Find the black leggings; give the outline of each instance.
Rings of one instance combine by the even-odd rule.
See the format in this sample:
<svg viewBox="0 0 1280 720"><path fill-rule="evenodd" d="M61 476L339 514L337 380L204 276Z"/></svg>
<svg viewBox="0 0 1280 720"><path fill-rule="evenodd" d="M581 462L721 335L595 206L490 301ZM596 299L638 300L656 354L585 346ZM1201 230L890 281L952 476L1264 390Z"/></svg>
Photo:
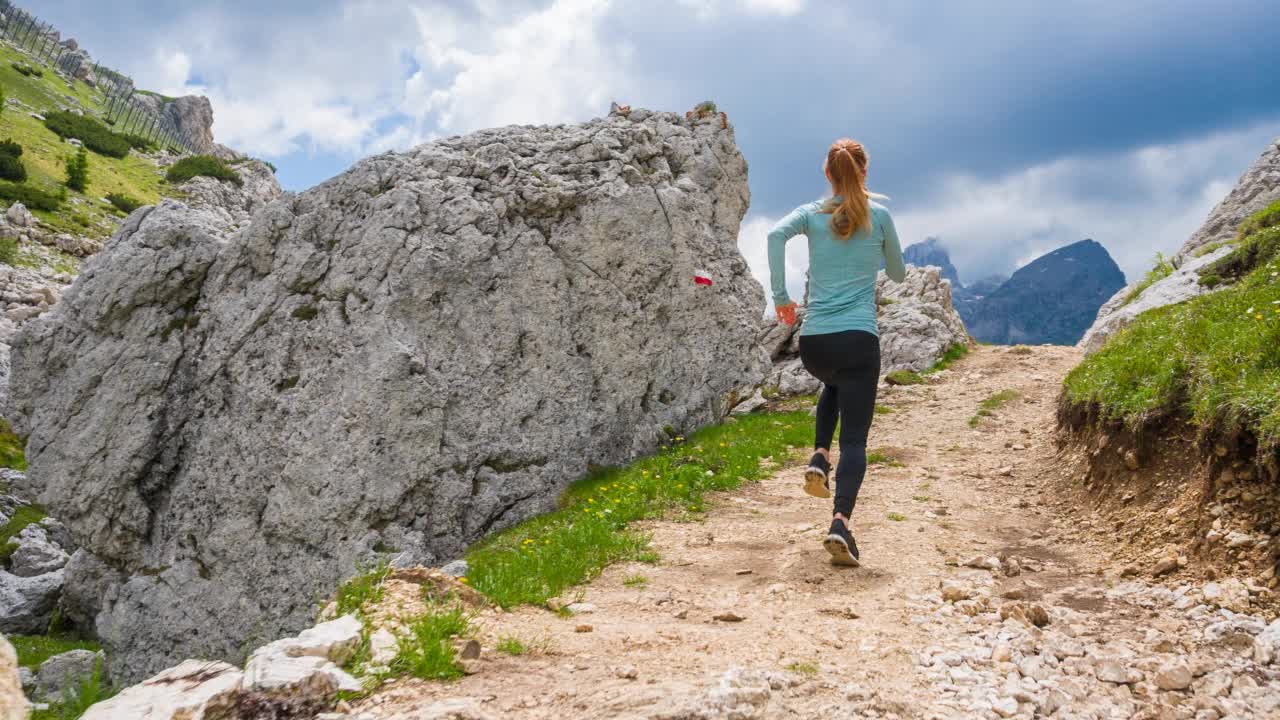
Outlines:
<svg viewBox="0 0 1280 720"><path fill-rule="evenodd" d="M817 403L815 448L830 449L837 422L840 421L840 457L836 473L836 491L834 501L834 512L850 517L866 471L866 443L874 412L880 366L880 354L878 336L864 331L845 331L827 334L805 335L800 336L800 355L805 369L825 385Z"/></svg>

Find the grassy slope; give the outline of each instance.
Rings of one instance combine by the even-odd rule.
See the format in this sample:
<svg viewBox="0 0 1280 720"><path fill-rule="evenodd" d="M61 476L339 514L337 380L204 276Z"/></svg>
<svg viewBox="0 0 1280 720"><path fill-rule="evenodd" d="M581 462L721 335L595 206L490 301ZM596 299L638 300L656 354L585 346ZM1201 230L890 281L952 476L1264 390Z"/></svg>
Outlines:
<svg viewBox="0 0 1280 720"><path fill-rule="evenodd" d="M1167 417L1182 415L1203 428L1242 428L1255 434L1264 449L1280 450L1280 201L1245 222L1234 252L1202 271L1202 277L1218 277L1229 267L1240 279L1234 285L1215 293L1141 314L1136 321L1075 368L1064 381L1064 399L1077 407L1088 407L1105 421L1121 422L1133 428Z"/></svg>
<svg viewBox="0 0 1280 720"><path fill-rule="evenodd" d="M41 220L58 230L98 238L109 237L116 225L104 219L110 215L120 217L121 213L101 199L110 193L121 193L147 204L158 202L162 195L172 194L159 169L151 162L133 152L123 159L109 158L90 152L88 193L68 192L68 201L56 212L33 211ZM27 184L55 192L65 179L65 161L76 150L26 112L8 106L0 116L0 139L13 139L24 147L22 160L28 171ZM71 88L48 67L41 78L23 76L11 67L10 61L30 62L27 57L0 43L0 83L9 97L15 97L42 111L68 104L63 95L73 95L86 108L94 110L101 108L102 94L77 81Z"/></svg>

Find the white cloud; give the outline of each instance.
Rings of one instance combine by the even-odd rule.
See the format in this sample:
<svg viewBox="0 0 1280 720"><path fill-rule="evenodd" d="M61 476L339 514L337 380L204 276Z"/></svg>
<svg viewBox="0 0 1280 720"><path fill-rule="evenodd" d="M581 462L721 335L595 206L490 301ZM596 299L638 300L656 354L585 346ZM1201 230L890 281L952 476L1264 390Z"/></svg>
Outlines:
<svg viewBox="0 0 1280 720"><path fill-rule="evenodd" d="M895 221L905 246L931 235L940 237L965 283L994 273L1007 274L1047 251L1089 237L1103 244L1131 280L1148 270L1155 252L1173 253L1203 221L1212 207L1222 199L1275 133L1275 122L1180 142L1107 155L1068 157L986 181L965 175L948 177L934 198L894 212Z"/></svg>
<svg viewBox="0 0 1280 720"><path fill-rule="evenodd" d="M605 114L613 96L626 86L625 68L631 63L631 50L627 45L606 43L600 36L599 26L610 6L603 0L557 0L543 9L512 18L504 9L493 7L476 20L466 20L452 10L439 6L420 7L413 10L419 37L413 55L421 68L407 80L401 112L413 117L417 128L431 126L446 134L502 125L565 122Z"/></svg>
<svg viewBox="0 0 1280 720"><path fill-rule="evenodd" d="M711 20L721 15L740 13L752 16L790 16L798 14L806 8L807 0L679 0L679 4L694 11L696 17L701 20Z"/></svg>

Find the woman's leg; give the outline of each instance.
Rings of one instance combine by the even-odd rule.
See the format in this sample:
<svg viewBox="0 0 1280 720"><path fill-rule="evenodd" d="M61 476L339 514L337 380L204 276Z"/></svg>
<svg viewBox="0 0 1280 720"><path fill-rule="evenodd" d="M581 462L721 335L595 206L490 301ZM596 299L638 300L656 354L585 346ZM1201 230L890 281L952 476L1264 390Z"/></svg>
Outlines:
<svg viewBox="0 0 1280 720"><path fill-rule="evenodd" d="M840 431L840 459L836 472L836 492L834 502L834 514L842 517L847 524L865 475L866 467L866 443L873 417L879 376L879 339L869 333L857 333L850 344L851 366L838 372Z"/></svg>
<svg viewBox="0 0 1280 720"><path fill-rule="evenodd" d="M820 452L830 450L839 416L838 388L833 385L825 385L819 397L816 410L815 449ZM824 454L829 462L829 454Z"/></svg>

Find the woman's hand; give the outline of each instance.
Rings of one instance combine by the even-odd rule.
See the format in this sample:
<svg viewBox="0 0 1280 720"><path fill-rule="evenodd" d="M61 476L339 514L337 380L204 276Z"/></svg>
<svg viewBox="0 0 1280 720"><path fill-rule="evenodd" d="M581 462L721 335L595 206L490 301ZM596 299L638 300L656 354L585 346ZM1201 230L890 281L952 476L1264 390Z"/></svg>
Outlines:
<svg viewBox="0 0 1280 720"><path fill-rule="evenodd" d="M795 302L789 302L776 308L776 313L779 320L786 325L794 325L797 320L796 314L797 306Z"/></svg>

